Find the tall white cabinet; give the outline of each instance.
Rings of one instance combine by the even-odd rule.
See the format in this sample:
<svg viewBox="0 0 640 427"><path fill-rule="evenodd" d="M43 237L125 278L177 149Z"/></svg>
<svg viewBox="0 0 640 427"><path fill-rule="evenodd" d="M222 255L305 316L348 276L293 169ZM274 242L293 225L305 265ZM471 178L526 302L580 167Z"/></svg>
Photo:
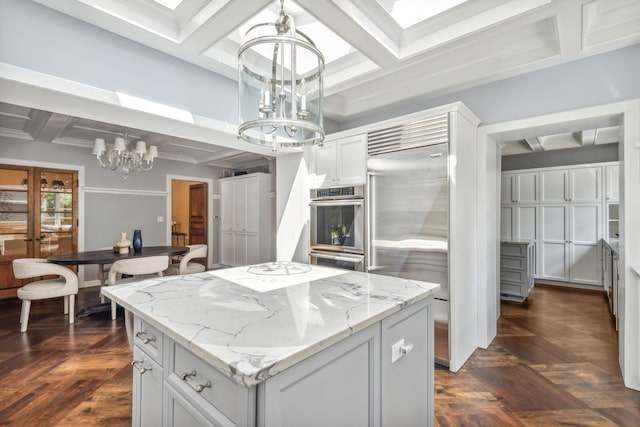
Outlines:
<svg viewBox="0 0 640 427"><path fill-rule="evenodd" d="M274 228L272 222L271 174L254 173L219 180L221 200L221 263L228 266L249 265L264 262L272 261L272 252Z"/></svg>
<svg viewBox="0 0 640 427"><path fill-rule="evenodd" d="M537 259L536 277L542 279L571 282L579 284L597 286L601 285L599 240L603 237L604 182L602 177L606 167L595 165L578 165L569 167L556 167L514 172L506 172L502 174L501 240L535 240Z"/></svg>

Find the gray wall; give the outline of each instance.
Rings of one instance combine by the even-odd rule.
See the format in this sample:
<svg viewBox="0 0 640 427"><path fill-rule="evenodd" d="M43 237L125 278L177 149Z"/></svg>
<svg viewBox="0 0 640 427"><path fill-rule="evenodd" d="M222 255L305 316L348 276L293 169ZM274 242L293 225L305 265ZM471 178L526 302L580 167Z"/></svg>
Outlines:
<svg viewBox="0 0 640 427"><path fill-rule="evenodd" d="M390 107L380 111L366 114L341 123L340 129L345 130L458 101L462 101L468 107L479 117L483 124L487 124L541 115L636 98L640 98L640 44L630 47L577 60L572 62L474 87L429 99L422 99Z"/></svg>
<svg viewBox="0 0 640 427"><path fill-rule="evenodd" d="M559 150L553 150L545 152L515 155L502 156L502 171L539 168L570 165L596 163L618 161L618 144L604 144L606 145Z"/></svg>
<svg viewBox="0 0 640 427"><path fill-rule="evenodd" d="M126 181L120 174L107 169L100 168L89 149L42 142L35 142L9 138L0 136L0 158L6 158L29 164L41 162L74 166L85 166L85 179L79 186L90 188L85 193L85 212L79 212L79 220L84 222L85 236L84 247L88 250L111 246L118 240L120 231L125 231L130 241L134 229L142 229L143 243L147 245L166 245L166 228L172 212L167 212L167 195L145 194L145 192L168 192L167 183L167 175L213 179L213 188L209 189L209 197L218 193L217 179L222 177L222 168L159 159L155 160L153 169L148 172L131 174ZM212 251L214 264L219 262L219 221L215 220L210 225L213 231ZM213 200L213 214L219 214L219 200ZM134 195L125 193L132 190L142 192ZM157 216L163 216L164 222L158 223Z"/></svg>

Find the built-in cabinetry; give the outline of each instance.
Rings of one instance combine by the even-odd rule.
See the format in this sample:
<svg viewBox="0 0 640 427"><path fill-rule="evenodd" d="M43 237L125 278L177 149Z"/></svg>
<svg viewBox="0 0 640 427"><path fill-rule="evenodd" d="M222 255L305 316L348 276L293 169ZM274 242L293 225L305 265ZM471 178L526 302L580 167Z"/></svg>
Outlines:
<svg viewBox="0 0 640 427"><path fill-rule="evenodd" d="M371 425L433 425L433 327L432 298L427 298L395 313L256 385L244 386L231 380L217 369L136 316L134 320L133 401L133 426L284 426L316 425Z"/></svg>
<svg viewBox="0 0 640 427"><path fill-rule="evenodd" d="M534 284L534 276L535 248L533 242L529 241L502 241L500 249L500 294L502 299L511 300L521 302L527 297Z"/></svg>
<svg viewBox="0 0 640 427"><path fill-rule="evenodd" d="M617 232L617 206L618 168L617 164L583 165L546 168L502 173L501 208L501 240L531 240L535 242L536 264L535 273L537 278L555 281L566 281L584 285L601 286L599 240L608 233Z"/></svg>
<svg viewBox="0 0 640 427"><path fill-rule="evenodd" d="M532 242L532 246L534 274L537 274L537 242L539 235L538 219L539 215L539 180L540 176L537 172L507 173L502 175L501 198L502 202L501 211L501 241L514 241L524 240Z"/></svg>
<svg viewBox="0 0 640 427"><path fill-rule="evenodd" d="M610 239L615 239L619 238L619 223L620 219L619 214L619 164L605 165L605 202L604 213L606 217L605 226L605 231L604 236Z"/></svg>
<svg viewBox="0 0 640 427"><path fill-rule="evenodd" d="M0 298L11 298L16 296L17 289L29 280L17 280L13 274L12 261L18 258L44 258L58 254L70 253L77 250L78 228L78 171L11 165L0 165Z"/></svg>
<svg viewBox="0 0 640 427"><path fill-rule="evenodd" d="M343 186L365 184L366 180L366 134L333 139L329 139L325 140L322 146L314 146L312 155L311 168L311 188Z"/></svg>
<svg viewBox="0 0 640 427"><path fill-rule="evenodd" d="M253 173L219 180L221 201L221 263L230 266L248 265L272 260L272 247L274 228L272 222L271 181L271 175L263 173Z"/></svg>
<svg viewBox="0 0 640 427"><path fill-rule="evenodd" d="M619 272L618 268L619 256L619 243L615 240L611 240L603 239L602 246L602 275L604 288L608 298L609 306L611 312L615 319L616 330L618 330L618 288Z"/></svg>

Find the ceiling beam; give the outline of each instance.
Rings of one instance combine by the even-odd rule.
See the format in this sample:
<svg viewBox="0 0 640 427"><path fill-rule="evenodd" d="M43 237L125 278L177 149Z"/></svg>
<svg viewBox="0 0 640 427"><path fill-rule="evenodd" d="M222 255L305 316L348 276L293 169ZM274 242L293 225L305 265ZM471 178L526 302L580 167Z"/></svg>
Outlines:
<svg viewBox="0 0 640 427"><path fill-rule="evenodd" d="M390 67L398 64L399 61L396 55L389 50L389 46L384 44L370 34L356 22L353 18L337 5L333 2L322 2L315 0L297 0L298 4L322 22L332 31L379 66L382 67Z"/></svg>
<svg viewBox="0 0 640 427"><path fill-rule="evenodd" d="M537 137L532 137L534 138L525 138L524 140L525 142L530 148L533 152L540 152L544 151L544 149L543 144L541 139Z"/></svg>

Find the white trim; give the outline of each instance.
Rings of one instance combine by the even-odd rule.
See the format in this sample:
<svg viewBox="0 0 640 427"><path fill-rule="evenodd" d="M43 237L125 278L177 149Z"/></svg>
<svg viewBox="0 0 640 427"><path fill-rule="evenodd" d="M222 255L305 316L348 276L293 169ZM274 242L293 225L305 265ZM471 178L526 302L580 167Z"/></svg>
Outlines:
<svg viewBox="0 0 640 427"><path fill-rule="evenodd" d="M170 193L165 191L135 189L112 188L103 187L83 186L84 191L88 193L115 194L130 195L153 196L166 197L170 195Z"/></svg>
<svg viewBox="0 0 640 427"><path fill-rule="evenodd" d="M535 167L527 169L507 170L500 171L504 174L512 174L523 173L538 172L544 170L564 170L585 168L600 167L612 165L618 165L620 161L607 161L605 162L592 163L578 164L574 164L562 166L542 167Z"/></svg>
<svg viewBox="0 0 640 427"><path fill-rule="evenodd" d="M207 184L207 240L208 244L207 253L207 269L213 268L214 264L212 263L214 242L213 241L213 228L214 224L213 217L213 201L215 197L213 193L213 186L214 180L210 178L197 177L171 174L166 174L166 186L167 190L166 209L167 214L166 225L167 241L169 245L172 244L171 219L172 209L172 181L176 180L198 182ZM217 241L215 247L220 246Z"/></svg>
<svg viewBox="0 0 640 427"><path fill-rule="evenodd" d="M478 144L498 146L501 141L537 132L558 133L581 126L587 127L597 123L615 122L623 127L623 137L619 144L619 156L622 180L620 207L625 219L625 238L621 240L619 305L621 309L619 340L619 360L625 386L640 391L640 336L637 332L640 321L640 287L634 285L634 277L628 265L637 264L640 260L640 205L637 193L640 188L640 156L637 151L640 139L640 99L633 99L624 101L572 110L478 127ZM479 209L485 210L488 222L492 218L499 218L500 210L500 197L493 203L479 200ZM480 292L487 294L497 289L498 283L488 271L485 277L479 282ZM487 174L496 174L496 184L486 190L500 194L500 171L487 170ZM494 260L491 254L479 252L479 262L484 263L493 269ZM492 318L496 313L486 311L487 319L480 319L479 324L493 322ZM496 335L487 337L489 343ZM499 252L495 255L499 258Z"/></svg>

